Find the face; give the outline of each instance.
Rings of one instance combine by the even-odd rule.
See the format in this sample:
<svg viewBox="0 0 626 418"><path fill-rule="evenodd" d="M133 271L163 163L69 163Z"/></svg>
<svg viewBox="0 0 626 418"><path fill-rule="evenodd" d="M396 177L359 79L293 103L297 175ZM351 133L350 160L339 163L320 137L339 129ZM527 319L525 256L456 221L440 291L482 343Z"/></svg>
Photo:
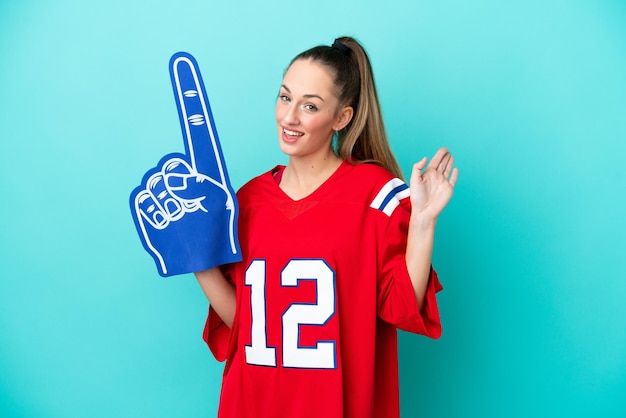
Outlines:
<svg viewBox="0 0 626 418"><path fill-rule="evenodd" d="M276 106L276 117L279 141L281 150L292 158L310 157L315 158L324 158L332 153L331 142L334 131L339 130L346 126L352 116L352 107L341 107L336 95L331 75L325 67L313 61L300 59L294 62L285 73Z"/></svg>

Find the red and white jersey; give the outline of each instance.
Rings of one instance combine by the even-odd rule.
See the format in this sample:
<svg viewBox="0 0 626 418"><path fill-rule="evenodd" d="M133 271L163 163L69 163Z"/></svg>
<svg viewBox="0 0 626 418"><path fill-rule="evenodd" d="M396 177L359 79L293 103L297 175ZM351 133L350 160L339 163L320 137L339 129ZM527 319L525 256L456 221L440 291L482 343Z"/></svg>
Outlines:
<svg viewBox="0 0 626 418"><path fill-rule="evenodd" d="M399 417L399 402L396 328L437 338L442 334L435 294L442 289L433 270L423 308L420 312L405 263L405 252L410 209L409 192L406 184L381 167L371 164L352 165L344 162L328 180L306 198L294 201L281 190L274 177L279 167L252 180L239 190L239 230L243 261L225 267L224 271L236 288L236 312L232 332L211 309L203 335L218 361L226 360L218 417L224 418L253 417L344 418Z"/></svg>

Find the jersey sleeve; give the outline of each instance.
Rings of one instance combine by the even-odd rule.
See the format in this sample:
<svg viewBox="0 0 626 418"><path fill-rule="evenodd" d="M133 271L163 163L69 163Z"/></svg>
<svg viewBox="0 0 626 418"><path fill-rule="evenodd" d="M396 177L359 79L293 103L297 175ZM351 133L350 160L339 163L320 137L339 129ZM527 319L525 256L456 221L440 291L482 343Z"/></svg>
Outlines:
<svg viewBox="0 0 626 418"><path fill-rule="evenodd" d="M410 214L410 205L408 197L403 199L390 216L384 232L384 237L380 240L379 257L379 270L377 288L377 310L381 319L405 331L425 335L431 338L439 338L441 334L441 326L436 297L436 293L443 289L432 266L424 300L424 306L420 307L417 301L406 265L405 256L408 225Z"/></svg>
<svg viewBox="0 0 626 418"><path fill-rule="evenodd" d="M203 339L216 359L216 360L221 362L226 360L228 353L232 331L230 327L228 327L217 313L210 305L203 332ZM228 281L233 285L232 274L234 271L233 264L227 265L221 267L224 274Z"/></svg>

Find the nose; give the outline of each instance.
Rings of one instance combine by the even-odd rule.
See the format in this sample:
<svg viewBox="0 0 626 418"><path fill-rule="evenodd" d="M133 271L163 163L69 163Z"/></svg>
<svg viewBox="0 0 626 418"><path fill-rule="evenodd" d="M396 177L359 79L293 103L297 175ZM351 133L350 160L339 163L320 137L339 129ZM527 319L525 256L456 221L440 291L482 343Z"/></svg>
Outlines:
<svg viewBox="0 0 626 418"><path fill-rule="evenodd" d="M285 112L282 119L285 124L292 125L297 125L299 121L298 108L297 106L291 104L287 106L286 107Z"/></svg>

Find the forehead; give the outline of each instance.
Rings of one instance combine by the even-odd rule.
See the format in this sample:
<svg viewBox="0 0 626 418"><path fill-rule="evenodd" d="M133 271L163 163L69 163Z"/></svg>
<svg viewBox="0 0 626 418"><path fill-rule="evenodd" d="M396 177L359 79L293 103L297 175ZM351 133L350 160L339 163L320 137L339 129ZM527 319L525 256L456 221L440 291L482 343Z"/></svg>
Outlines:
<svg viewBox="0 0 626 418"><path fill-rule="evenodd" d="M284 74L283 81L283 85L287 87L293 94L323 94L326 96L330 95L335 96L333 77L326 67L314 61L307 59L300 59L293 62Z"/></svg>

